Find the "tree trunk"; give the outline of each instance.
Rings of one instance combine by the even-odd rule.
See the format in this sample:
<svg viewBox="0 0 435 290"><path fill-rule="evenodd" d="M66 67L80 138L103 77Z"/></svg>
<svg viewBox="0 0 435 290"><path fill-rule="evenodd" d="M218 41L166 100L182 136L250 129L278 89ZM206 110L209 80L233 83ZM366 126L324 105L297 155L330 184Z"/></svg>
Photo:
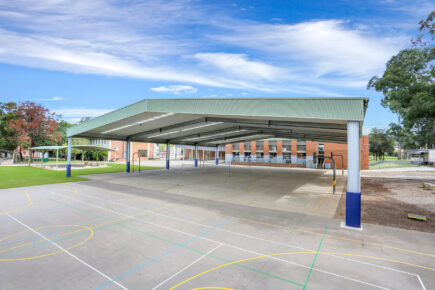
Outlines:
<svg viewBox="0 0 435 290"><path fill-rule="evenodd" d="M399 140L398 145L398 160L399 160L403 159L401 157L401 145Z"/></svg>

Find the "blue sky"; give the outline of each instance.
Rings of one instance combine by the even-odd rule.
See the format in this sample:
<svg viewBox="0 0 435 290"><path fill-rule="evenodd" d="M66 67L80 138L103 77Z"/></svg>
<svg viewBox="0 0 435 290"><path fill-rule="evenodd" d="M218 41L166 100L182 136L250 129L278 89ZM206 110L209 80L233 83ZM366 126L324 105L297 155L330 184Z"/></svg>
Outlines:
<svg viewBox="0 0 435 290"><path fill-rule="evenodd" d="M370 1L274 1L270 0L256 1L160 1L44 0L34 1L20 0L10 1L0 0L0 101L22 101L29 100L41 103L73 123L85 115L93 117L146 98L277 97L371 97L364 127L365 134L373 127L386 127L397 118L380 104L381 95L365 87L371 76L381 74L389 58L400 50L410 46L410 39L417 35L418 21L428 15L435 7L430 1Z"/></svg>

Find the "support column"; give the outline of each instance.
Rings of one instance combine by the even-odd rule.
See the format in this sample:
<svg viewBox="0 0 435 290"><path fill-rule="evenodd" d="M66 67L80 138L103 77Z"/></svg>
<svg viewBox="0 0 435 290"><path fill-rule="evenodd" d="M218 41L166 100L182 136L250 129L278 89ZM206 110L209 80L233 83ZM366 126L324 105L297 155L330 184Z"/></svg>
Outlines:
<svg viewBox="0 0 435 290"><path fill-rule="evenodd" d="M220 164L219 163L219 145L217 145L216 148L215 159L216 157L216 165Z"/></svg>
<svg viewBox="0 0 435 290"><path fill-rule="evenodd" d="M170 145L168 142L166 145L166 169L168 170L170 167Z"/></svg>
<svg viewBox="0 0 435 290"><path fill-rule="evenodd" d="M198 167L198 147L199 146L195 145L195 155L194 166L197 167Z"/></svg>
<svg viewBox="0 0 435 290"><path fill-rule="evenodd" d="M282 151L283 142L282 140L278 140L277 143L277 163L284 163L283 156L283 149Z"/></svg>
<svg viewBox="0 0 435 290"><path fill-rule="evenodd" d="M71 153L72 139L70 136L68 139L67 160L67 162L66 177L71 177Z"/></svg>
<svg viewBox="0 0 435 290"><path fill-rule="evenodd" d="M56 169L58 169L58 157L59 149L57 149L56 152Z"/></svg>
<svg viewBox="0 0 435 290"><path fill-rule="evenodd" d="M130 173L130 151L131 143L129 138L126 143L126 173Z"/></svg>
<svg viewBox="0 0 435 290"><path fill-rule="evenodd" d="M244 162L245 151L244 144L245 143L241 142L239 144L239 162Z"/></svg>
<svg viewBox="0 0 435 290"><path fill-rule="evenodd" d="M256 162L256 141L251 141L251 153L250 158L251 162Z"/></svg>
<svg viewBox="0 0 435 290"><path fill-rule="evenodd" d="M346 197L346 226L360 228L361 226L361 195L360 162L360 124L356 121L348 121L347 127L348 163L348 177Z"/></svg>
<svg viewBox="0 0 435 290"><path fill-rule="evenodd" d="M225 147L225 163L231 163L233 158L233 152L232 154L233 146L232 144L227 144Z"/></svg>
<svg viewBox="0 0 435 290"><path fill-rule="evenodd" d="M297 140L292 140L291 143L291 163L293 164L297 164Z"/></svg>
<svg viewBox="0 0 435 290"><path fill-rule="evenodd" d="M268 163L269 161L269 141L264 141L264 146L263 150L264 154L264 162Z"/></svg>

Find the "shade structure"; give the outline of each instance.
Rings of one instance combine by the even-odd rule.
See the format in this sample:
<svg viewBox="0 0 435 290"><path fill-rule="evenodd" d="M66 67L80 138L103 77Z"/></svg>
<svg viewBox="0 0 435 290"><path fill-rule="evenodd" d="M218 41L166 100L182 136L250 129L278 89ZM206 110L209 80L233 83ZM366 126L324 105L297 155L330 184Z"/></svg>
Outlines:
<svg viewBox="0 0 435 290"><path fill-rule="evenodd" d="M106 147L93 145L73 145L70 147L84 151L114 151L114 149ZM67 146L40 146L36 147L32 147L28 149L33 150L37 151L39 150L46 151L55 150L66 149L69 147Z"/></svg>
<svg viewBox="0 0 435 290"><path fill-rule="evenodd" d="M68 137L96 138L114 140L126 140L144 142L210 146L231 143L270 138L286 138L340 143L346 143L348 121L358 121L362 125L369 100L365 98L239 98L237 99L146 99L131 105L98 117L68 129L67 133Z"/></svg>

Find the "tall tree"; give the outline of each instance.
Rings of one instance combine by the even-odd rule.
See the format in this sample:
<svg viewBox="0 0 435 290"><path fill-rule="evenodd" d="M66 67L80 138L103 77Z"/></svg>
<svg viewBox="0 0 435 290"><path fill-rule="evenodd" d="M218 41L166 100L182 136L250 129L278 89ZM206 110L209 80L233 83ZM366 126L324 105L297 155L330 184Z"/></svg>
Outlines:
<svg viewBox="0 0 435 290"><path fill-rule="evenodd" d="M67 143L67 129L73 126L74 125L64 120L60 120L58 123L58 127L56 131L56 132L60 134L61 138L60 142L59 140L59 145L63 145L63 144ZM61 116L58 117L61 118Z"/></svg>
<svg viewBox="0 0 435 290"><path fill-rule="evenodd" d="M28 101L20 104L17 108L17 114L18 118L10 121L9 125L18 132L18 144L20 147L20 155L22 158L22 148L27 148L36 146L58 144L61 140L61 136L59 132L57 132L58 124L55 118L55 114L50 112L47 108L33 102Z"/></svg>
<svg viewBox="0 0 435 290"><path fill-rule="evenodd" d="M10 126L10 121L18 119L17 110L17 104L13 102L4 103L0 102L0 148L12 151L16 149L18 145L18 132L14 128Z"/></svg>
<svg viewBox="0 0 435 290"><path fill-rule="evenodd" d="M378 158L383 159L384 159L385 154L387 153L391 154L394 150L394 140L387 134L386 130L376 128L372 128L372 129L369 135L370 142L369 146L369 150L375 157L377 161Z"/></svg>
<svg viewBox="0 0 435 290"><path fill-rule="evenodd" d="M390 123L390 127L387 132L396 142L398 146L398 160L401 160L402 146L405 136L405 129L399 124L394 123Z"/></svg>
<svg viewBox="0 0 435 290"><path fill-rule="evenodd" d="M381 103L384 107L388 107L392 111L399 114L406 129L415 131L420 147L430 147L435 148L435 83L434 85L435 71L434 63L435 57L435 47L433 46L434 32L434 23L435 12L432 12L427 19L420 22L420 28L421 34L414 44L420 44L418 47L415 45L411 48L401 50L398 54L394 56L387 62L385 71L381 77L375 76L368 82L368 88L372 88L383 93L384 97ZM424 38L427 33L432 38L427 42Z"/></svg>

